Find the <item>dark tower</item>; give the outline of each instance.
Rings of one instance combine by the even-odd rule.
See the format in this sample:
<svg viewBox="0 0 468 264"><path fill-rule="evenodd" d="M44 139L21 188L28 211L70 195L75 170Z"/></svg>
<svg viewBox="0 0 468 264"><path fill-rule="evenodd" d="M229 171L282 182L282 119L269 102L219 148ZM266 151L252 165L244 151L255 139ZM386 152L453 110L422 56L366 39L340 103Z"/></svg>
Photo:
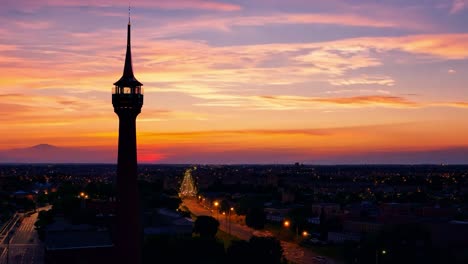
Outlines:
<svg viewBox="0 0 468 264"><path fill-rule="evenodd" d="M140 218L140 212L139 197L137 181L137 156L136 133L136 117L140 113L143 103L143 99L142 84L134 76L132 65L131 46L131 26L129 17L127 37L127 45L125 63L122 77L115 83L112 96L112 100L114 111L119 117L118 161L117 170L117 228L115 233L116 243L116 257L118 263L141 263L141 252L142 230Z"/></svg>

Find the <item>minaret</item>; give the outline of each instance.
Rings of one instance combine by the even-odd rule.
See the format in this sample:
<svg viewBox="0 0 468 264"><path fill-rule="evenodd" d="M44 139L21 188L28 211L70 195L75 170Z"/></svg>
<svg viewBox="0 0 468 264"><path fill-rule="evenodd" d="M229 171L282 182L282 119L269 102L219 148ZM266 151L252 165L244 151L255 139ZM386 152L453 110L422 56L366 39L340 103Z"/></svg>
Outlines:
<svg viewBox="0 0 468 264"><path fill-rule="evenodd" d="M137 178L137 156L136 133L136 117L141 111L143 100L142 84L134 77L132 65L131 46L131 25L129 16L127 36L127 45L125 63L122 77L115 83L112 96L112 100L114 111L119 117L118 161L117 168L117 228L115 233L116 245L116 252L115 256L118 263L141 263L141 248L143 236L140 217L140 211L138 185Z"/></svg>

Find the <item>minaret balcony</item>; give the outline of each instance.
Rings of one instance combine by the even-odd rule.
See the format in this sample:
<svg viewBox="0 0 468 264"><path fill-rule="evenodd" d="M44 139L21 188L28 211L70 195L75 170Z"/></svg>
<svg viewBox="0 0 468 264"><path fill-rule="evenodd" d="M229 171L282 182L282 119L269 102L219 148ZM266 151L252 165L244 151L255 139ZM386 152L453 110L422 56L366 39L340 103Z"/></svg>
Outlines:
<svg viewBox="0 0 468 264"><path fill-rule="evenodd" d="M113 86L112 93L113 95L118 94L139 94L143 95L144 94L144 90L141 86L131 87L123 87L115 86L114 88Z"/></svg>
<svg viewBox="0 0 468 264"><path fill-rule="evenodd" d="M141 108L143 104L143 89L140 87L114 87L113 90L112 97L112 101L114 108Z"/></svg>

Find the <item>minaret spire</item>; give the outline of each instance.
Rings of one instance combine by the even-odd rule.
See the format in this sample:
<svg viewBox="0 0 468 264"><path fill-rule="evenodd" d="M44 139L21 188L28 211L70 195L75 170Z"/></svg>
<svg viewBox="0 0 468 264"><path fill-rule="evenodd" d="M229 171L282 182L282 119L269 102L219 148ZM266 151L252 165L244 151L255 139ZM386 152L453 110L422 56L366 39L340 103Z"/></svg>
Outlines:
<svg viewBox="0 0 468 264"><path fill-rule="evenodd" d="M131 13L130 3L129 6L129 17L127 29L127 45L125 63L122 77L116 82L113 84L120 87L131 87L142 86L143 84L138 81L135 77L133 71L132 61L131 44L131 22L130 17Z"/></svg>

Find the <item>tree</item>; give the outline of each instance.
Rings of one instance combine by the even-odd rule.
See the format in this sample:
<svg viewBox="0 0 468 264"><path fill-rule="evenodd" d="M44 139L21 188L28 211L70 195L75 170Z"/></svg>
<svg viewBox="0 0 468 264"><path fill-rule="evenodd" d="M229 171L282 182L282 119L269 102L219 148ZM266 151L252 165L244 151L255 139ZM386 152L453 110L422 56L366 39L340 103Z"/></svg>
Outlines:
<svg viewBox="0 0 468 264"><path fill-rule="evenodd" d="M324 207L321 207L320 220L319 228L320 232L320 240L324 241L327 240L328 236L328 230L327 217L325 212Z"/></svg>
<svg viewBox="0 0 468 264"><path fill-rule="evenodd" d="M278 264L283 262L283 250L281 244L279 240L273 237L259 237L253 236L249 241L252 251L253 249L252 255L253 263L268 263L273 264L278 263Z"/></svg>
<svg viewBox="0 0 468 264"><path fill-rule="evenodd" d="M220 208L219 208L221 212L227 212L225 213L229 212L230 208L230 205L228 201L226 200L222 200L220 204Z"/></svg>
<svg viewBox="0 0 468 264"><path fill-rule="evenodd" d="M257 207L255 208L251 208L248 212L245 219L247 226L248 226L255 229L263 229L266 221L266 216L264 211L263 208L259 208Z"/></svg>
<svg viewBox="0 0 468 264"><path fill-rule="evenodd" d="M40 240L44 240L45 233L45 229L49 224L53 223L54 213L54 211L53 210L49 210L47 211L41 211L38 213L38 217L37 220L34 225L35 225L35 229L36 229L39 235Z"/></svg>
<svg viewBox="0 0 468 264"><path fill-rule="evenodd" d="M312 210L308 207L302 207L300 208L294 208L289 211L288 215L288 219L292 219L292 224L294 225L296 230L303 230L307 224L307 218L312 215Z"/></svg>
<svg viewBox="0 0 468 264"><path fill-rule="evenodd" d="M239 199L235 210L237 214L242 215L246 215L252 207L253 208L262 208L262 198L258 196L252 195L246 195Z"/></svg>
<svg viewBox="0 0 468 264"><path fill-rule="evenodd" d="M227 250L227 259L229 263L237 264L238 263L249 263L251 255L251 248L249 242L244 240L233 240L230 246Z"/></svg>
<svg viewBox="0 0 468 264"><path fill-rule="evenodd" d="M214 239L215 236L217 232L219 225L219 221L214 218L210 216L198 216L196 220L195 220L193 232L200 235L200 237Z"/></svg>
<svg viewBox="0 0 468 264"><path fill-rule="evenodd" d="M436 256L437 250L432 246L430 232L421 224L415 222L410 224L404 224L390 225L385 227L378 233L373 235L369 234L364 237L357 248L354 252L354 255L347 255L348 262L356 259L358 263L374 263L377 257L379 264L394 263L408 264L413 263L439 263ZM446 257L442 263L456 263ZM384 249L386 254L381 254Z"/></svg>
<svg viewBox="0 0 468 264"><path fill-rule="evenodd" d="M168 235L153 235L145 238L143 250L143 264L164 263L201 263L205 264L226 263L225 256L224 244L218 240L212 239L207 239L200 237L192 237Z"/></svg>
<svg viewBox="0 0 468 264"><path fill-rule="evenodd" d="M228 263L245 263L243 264L252 263L265 263L278 264L286 262L283 256L283 250L281 246L280 241L273 237L258 237L254 236L248 241L233 241L231 245L227 250L227 257Z"/></svg>

